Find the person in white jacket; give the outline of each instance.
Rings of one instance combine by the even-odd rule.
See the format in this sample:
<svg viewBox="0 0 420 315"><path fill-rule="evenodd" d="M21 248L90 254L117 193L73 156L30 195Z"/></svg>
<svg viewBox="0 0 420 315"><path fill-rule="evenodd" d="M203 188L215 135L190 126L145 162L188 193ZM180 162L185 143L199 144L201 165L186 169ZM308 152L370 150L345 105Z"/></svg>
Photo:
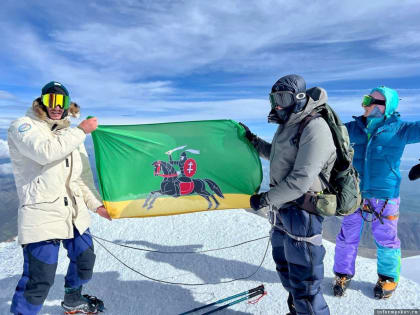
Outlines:
<svg viewBox="0 0 420 315"><path fill-rule="evenodd" d="M25 116L13 121L8 131L8 143L19 200L18 219L18 242L23 248L24 263L22 276L18 283L12 301L11 310L12 314L38 314L54 281L60 245L62 243L70 260L65 280L65 293L62 305L67 313L75 314L79 312L93 312L103 309L103 302L96 298L81 294L82 286L92 278L95 257L92 239L89 231L90 221L89 209L101 216L111 220L94 185L87 153L84 144L85 136L97 128L98 123L96 118L84 120L75 128L70 127L69 114L77 117L79 110L78 105L70 102L68 90L61 84L53 81L44 86L40 97L35 100Z"/></svg>

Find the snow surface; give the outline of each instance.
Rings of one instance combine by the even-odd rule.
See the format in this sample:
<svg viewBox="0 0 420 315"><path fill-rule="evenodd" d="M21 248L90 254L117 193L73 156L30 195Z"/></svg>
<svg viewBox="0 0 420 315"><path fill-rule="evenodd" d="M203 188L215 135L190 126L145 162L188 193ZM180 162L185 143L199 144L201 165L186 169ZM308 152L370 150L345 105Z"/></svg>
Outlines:
<svg viewBox="0 0 420 315"><path fill-rule="evenodd" d="M107 309L105 314L177 314L191 309L252 288L264 283L268 294L256 304L242 302L219 314L287 314L287 294L280 282L271 255L271 245L261 270L250 279L225 284L198 286L171 285L148 280L123 266L95 243L97 256L94 278L85 287L84 292L103 298ZM122 219L109 222L93 214L92 234L118 242L123 242L128 245L163 251L190 251L217 248L234 244L268 235L270 226L266 219L242 210L230 210L195 213L173 216L138 219ZM151 277L167 281L191 283L219 282L252 274L261 262L267 245L267 238L242 246L204 254L183 255L147 253L119 247L104 243L109 249L130 266ZM373 314L376 308L392 309L397 308L413 309L420 308L420 285L402 276L396 293L389 300L376 300L372 297L374 285L377 279L375 260L358 257L356 274L345 297L337 298L332 296L334 244L324 241L327 253L325 259L325 278L322 288L332 314ZM14 242L0 244L0 314L8 314L13 293L21 273L23 260L21 248ZM63 314L60 305L63 294L64 277L67 265L66 251L61 247L56 279L40 314ZM406 275L404 268L407 264L403 263L403 275Z"/></svg>
<svg viewBox="0 0 420 315"><path fill-rule="evenodd" d="M409 257L402 259L402 264L401 275L420 284L420 256L411 256L413 257Z"/></svg>

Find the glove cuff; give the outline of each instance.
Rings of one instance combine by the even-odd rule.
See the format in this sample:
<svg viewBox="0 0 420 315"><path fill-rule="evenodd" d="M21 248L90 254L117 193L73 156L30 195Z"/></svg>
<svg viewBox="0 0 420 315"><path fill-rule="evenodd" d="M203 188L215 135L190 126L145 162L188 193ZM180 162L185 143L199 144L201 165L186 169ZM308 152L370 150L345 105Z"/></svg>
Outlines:
<svg viewBox="0 0 420 315"><path fill-rule="evenodd" d="M267 198L267 192L265 192L261 194L261 196L260 203L261 207L267 207L269 204Z"/></svg>

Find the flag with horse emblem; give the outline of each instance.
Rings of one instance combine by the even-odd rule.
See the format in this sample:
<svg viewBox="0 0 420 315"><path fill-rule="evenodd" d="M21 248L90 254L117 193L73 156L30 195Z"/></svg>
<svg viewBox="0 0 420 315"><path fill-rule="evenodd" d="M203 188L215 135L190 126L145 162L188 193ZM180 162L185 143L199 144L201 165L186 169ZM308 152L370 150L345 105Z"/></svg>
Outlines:
<svg viewBox="0 0 420 315"><path fill-rule="evenodd" d="M250 207L249 196L258 191L262 178L261 163L257 152L245 137L245 132L242 126L231 120L212 120L138 125L101 125L92 134L94 143L96 164L100 191L106 208L112 218L143 217L169 215L199 211L244 208Z"/></svg>

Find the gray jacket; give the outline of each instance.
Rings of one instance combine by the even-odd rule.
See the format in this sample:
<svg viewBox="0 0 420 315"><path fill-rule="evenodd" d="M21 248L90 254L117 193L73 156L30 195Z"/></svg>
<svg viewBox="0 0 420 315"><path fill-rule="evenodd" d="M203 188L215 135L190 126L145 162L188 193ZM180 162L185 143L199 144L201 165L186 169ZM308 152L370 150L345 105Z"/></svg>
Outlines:
<svg viewBox="0 0 420 315"><path fill-rule="evenodd" d="M279 209L289 206L289 202L298 198L308 191L319 192L326 188L320 179L318 175L322 172L328 180L336 157L336 151L331 132L327 123L323 118L317 118L312 120L304 129L301 136L298 147L290 141L296 136L301 121L315 108L327 102L327 94L325 90L316 86L306 91L309 98L308 102L304 110L298 113L292 113L288 121L284 124L279 125L271 144L259 138L253 142L260 156L270 160L270 189L267 193L266 198L269 204Z"/></svg>

